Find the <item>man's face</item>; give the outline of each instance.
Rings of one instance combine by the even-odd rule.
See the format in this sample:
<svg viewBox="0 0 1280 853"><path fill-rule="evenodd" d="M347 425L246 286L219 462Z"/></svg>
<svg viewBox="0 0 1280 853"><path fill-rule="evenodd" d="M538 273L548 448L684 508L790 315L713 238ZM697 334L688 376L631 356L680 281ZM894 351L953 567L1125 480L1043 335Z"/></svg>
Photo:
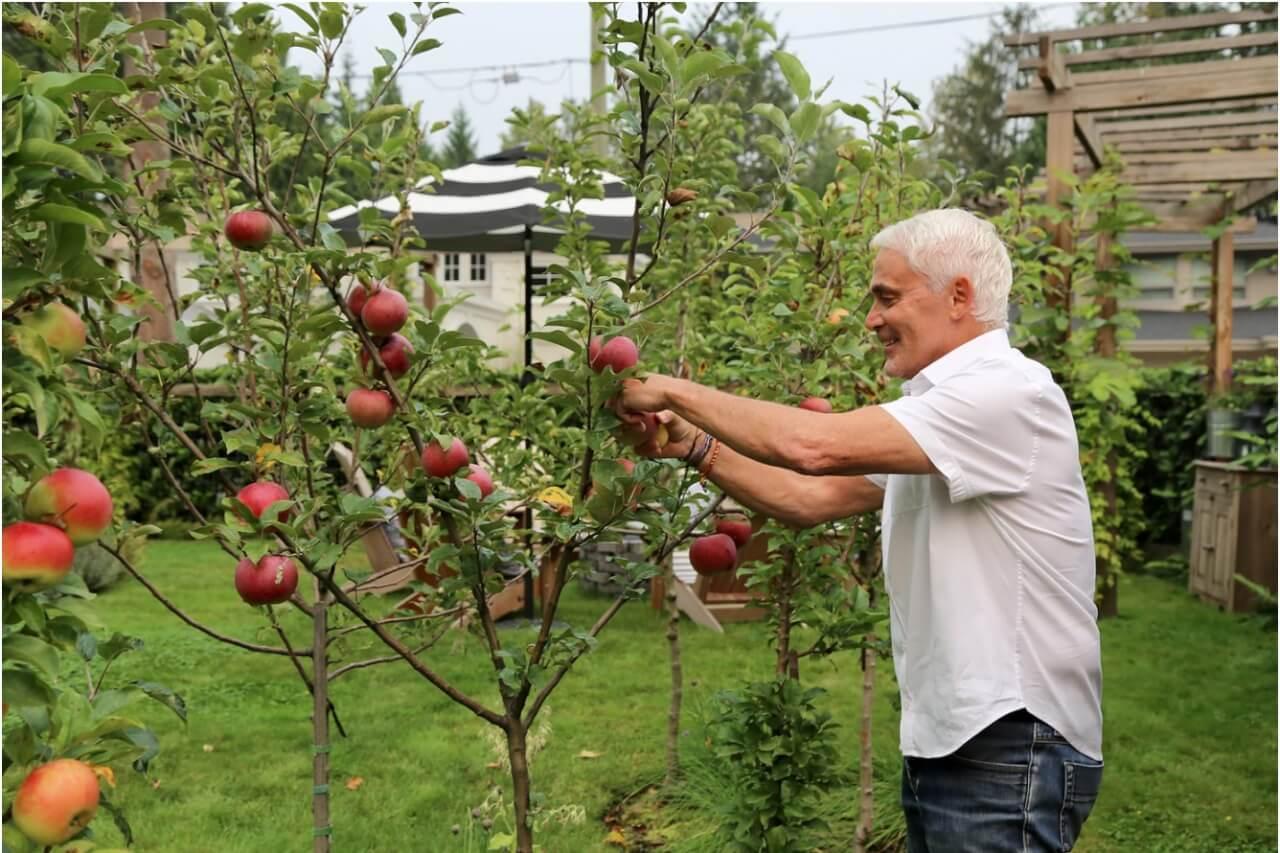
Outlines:
<svg viewBox="0 0 1280 853"><path fill-rule="evenodd" d="M946 352L952 304L949 287L938 293L930 290L924 277L912 270L903 255L893 250L883 249L877 255L873 265L871 288L873 303L865 321L868 329L875 333L885 348L885 373L892 377L910 378Z"/></svg>

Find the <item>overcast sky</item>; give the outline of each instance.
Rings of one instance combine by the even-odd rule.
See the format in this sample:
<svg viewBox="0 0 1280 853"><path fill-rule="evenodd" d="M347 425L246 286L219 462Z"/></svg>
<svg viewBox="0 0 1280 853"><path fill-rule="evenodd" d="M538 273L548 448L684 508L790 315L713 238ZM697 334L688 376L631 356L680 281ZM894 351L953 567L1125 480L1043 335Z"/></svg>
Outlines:
<svg viewBox="0 0 1280 853"><path fill-rule="evenodd" d="M423 101L425 120L446 119L460 102L473 120L480 155L495 152L508 114L532 98L552 106L567 98L583 99L589 92L590 11L586 2L455 2L462 14L444 18L430 27L427 35L441 40L444 46L410 60L401 84L406 102ZM969 43L984 40L991 26L991 18L925 23L945 19L998 14L1003 3L871 2L761 3L764 13L774 18L779 37L789 34L788 49L804 62L816 87L833 77L824 99L860 100L879 88L885 78L922 98L926 111L933 83L961 63ZM348 39L357 73L366 75L380 62L377 47L399 48L399 37L386 17L392 12L412 13L411 4L371 3L357 20ZM1073 24L1076 7L1070 3L1044 4L1043 18L1054 27ZM544 61L557 64L514 70L501 68L453 73L452 69ZM314 55L294 50L289 60L314 74L321 67ZM824 32L907 24L911 26L815 37ZM292 13L280 8L280 20L288 29L300 25ZM689 10L710 9L710 5L690 3ZM356 88L362 92L368 80L360 79Z"/></svg>

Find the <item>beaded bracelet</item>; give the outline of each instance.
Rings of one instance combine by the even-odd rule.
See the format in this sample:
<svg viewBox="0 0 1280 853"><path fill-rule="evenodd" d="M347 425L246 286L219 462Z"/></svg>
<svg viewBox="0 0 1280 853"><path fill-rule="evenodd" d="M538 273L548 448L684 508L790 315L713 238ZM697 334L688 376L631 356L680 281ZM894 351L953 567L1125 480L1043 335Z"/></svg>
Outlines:
<svg viewBox="0 0 1280 853"><path fill-rule="evenodd" d="M715 440L709 433L702 430L700 435L693 443L690 451L684 461L692 467L696 468L700 466Z"/></svg>
<svg viewBox="0 0 1280 853"><path fill-rule="evenodd" d="M718 457L719 452L721 447L721 443L718 439L714 439L713 449L711 451L710 459L705 469L700 469L700 480L705 481L710 476Z"/></svg>

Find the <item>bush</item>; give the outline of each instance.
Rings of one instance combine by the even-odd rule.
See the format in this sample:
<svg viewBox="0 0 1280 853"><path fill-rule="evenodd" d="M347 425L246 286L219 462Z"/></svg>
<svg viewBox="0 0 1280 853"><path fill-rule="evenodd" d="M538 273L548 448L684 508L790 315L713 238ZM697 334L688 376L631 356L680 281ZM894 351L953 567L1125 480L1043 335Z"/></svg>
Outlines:
<svg viewBox="0 0 1280 853"><path fill-rule="evenodd" d="M107 590L120 579L124 571L117 559L95 542L76 549L72 570L82 578L90 591L97 593Z"/></svg>

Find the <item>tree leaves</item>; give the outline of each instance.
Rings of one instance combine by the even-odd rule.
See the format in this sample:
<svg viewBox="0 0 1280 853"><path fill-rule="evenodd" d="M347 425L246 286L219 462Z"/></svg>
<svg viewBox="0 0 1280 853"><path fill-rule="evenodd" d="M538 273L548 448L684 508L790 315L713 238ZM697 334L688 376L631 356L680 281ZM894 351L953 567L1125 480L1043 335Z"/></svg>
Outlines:
<svg viewBox="0 0 1280 853"><path fill-rule="evenodd" d="M811 88L810 76L798 58L789 53L779 50L773 54L790 87L797 97L803 101L808 99L811 93Z"/></svg>

